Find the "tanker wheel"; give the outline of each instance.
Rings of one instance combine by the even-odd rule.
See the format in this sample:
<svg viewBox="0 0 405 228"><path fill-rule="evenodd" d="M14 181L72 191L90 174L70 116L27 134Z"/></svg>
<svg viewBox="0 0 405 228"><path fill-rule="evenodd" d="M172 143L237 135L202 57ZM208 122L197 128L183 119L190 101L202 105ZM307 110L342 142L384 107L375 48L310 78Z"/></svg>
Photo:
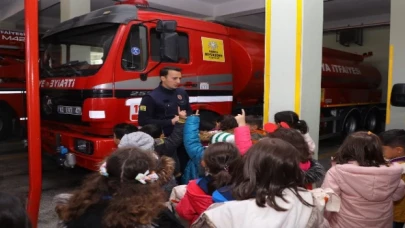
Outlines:
<svg viewBox="0 0 405 228"><path fill-rule="evenodd" d="M201 110L199 111L200 119L200 129L203 130L212 130L214 127L215 129L216 122L220 115L219 114L212 111L206 110Z"/></svg>
<svg viewBox="0 0 405 228"><path fill-rule="evenodd" d="M345 121L343 126L343 130L344 136L347 136L357 131L358 127L358 122L357 118L353 115L349 115L351 116L347 117Z"/></svg>
<svg viewBox="0 0 405 228"><path fill-rule="evenodd" d="M10 114L6 112L1 112L0 110L0 141L7 139L12 133L12 126L13 126L12 122L12 118Z"/></svg>
<svg viewBox="0 0 405 228"><path fill-rule="evenodd" d="M374 133L378 133L379 129L380 120L379 115L379 113L377 111L373 111L369 113L365 121L365 129Z"/></svg>

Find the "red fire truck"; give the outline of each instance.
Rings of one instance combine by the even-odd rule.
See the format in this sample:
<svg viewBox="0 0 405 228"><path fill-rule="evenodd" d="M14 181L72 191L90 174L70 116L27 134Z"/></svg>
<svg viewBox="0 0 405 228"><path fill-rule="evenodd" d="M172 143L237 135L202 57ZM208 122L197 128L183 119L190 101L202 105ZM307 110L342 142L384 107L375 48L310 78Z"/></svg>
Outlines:
<svg viewBox="0 0 405 228"><path fill-rule="evenodd" d="M43 57L40 83L41 99L41 118L42 146L44 151L55 154L59 151L65 151L75 158L76 165L93 170L98 169L99 162L113 150L112 129L115 124L122 122L137 124L138 109L142 96L159 85L159 68L168 65L180 67L183 71L182 84L189 94L192 108L201 110L201 119L211 119L221 114L227 114L242 107L248 109L248 113L262 112L263 100L264 52L264 35L215 23L180 16L141 10L134 5L119 4L94 11L67 21L48 31L43 38L46 50ZM377 110L382 92L376 89L381 77L375 68L362 64L360 56L328 49L324 49L322 92L322 133L328 135L355 130L363 125L365 120L382 118ZM366 121L366 128L374 127Z"/></svg>
<svg viewBox="0 0 405 228"><path fill-rule="evenodd" d="M26 114L25 109L26 105L25 98L25 67L24 63L25 51L25 32L8 30L0 30L0 141L5 139L12 135L20 135L19 129L25 125L26 119Z"/></svg>

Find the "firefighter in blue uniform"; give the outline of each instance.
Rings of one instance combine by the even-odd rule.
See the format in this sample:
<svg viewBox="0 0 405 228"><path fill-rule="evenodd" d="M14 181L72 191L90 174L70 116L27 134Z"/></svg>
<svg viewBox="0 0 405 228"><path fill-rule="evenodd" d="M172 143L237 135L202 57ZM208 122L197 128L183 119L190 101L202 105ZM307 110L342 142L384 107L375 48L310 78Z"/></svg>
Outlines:
<svg viewBox="0 0 405 228"><path fill-rule="evenodd" d="M159 86L143 97L139 109L138 124L142 126L149 124L155 124L162 127L163 132L166 137L170 135L173 129L175 123L179 120L178 113L178 109L187 111L187 115L191 115L192 113L191 107L189 101L189 97L187 93L184 89L178 88L182 76L181 73L181 69L176 67L165 67L160 70L160 77L161 81Z"/></svg>
<svg viewBox="0 0 405 228"><path fill-rule="evenodd" d="M168 136L172 133L175 123L179 120L178 109L187 111L187 115L192 115L192 110L189 101L189 97L187 93L184 89L178 88L182 76L180 68L174 67L165 67L160 70L160 77L161 81L159 86L143 97L139 108L138 121L139 125L142 126L149 124L155 124L161 127L165 136ZM185 150L184 145L183 145L178 148L177 153L181 172L183 171L189 159L189 157Z"/></svg>

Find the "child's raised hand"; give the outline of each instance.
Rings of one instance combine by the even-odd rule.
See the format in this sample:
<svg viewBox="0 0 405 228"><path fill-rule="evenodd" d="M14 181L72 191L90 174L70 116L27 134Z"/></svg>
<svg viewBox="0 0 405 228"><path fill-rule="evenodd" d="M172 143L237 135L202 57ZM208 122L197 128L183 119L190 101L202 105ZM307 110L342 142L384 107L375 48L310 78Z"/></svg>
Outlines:
<svg viewBox="0 0 405 228"><path fill-rule="evenodd" d="M245 117L245 113L244 109L241 109L241 114L239 114L236 116L235 117L236 120L238 124L238 126L245 126L246 124Z"/></svg>
<svg viewBox="0 0 405 228"><path fill-rule="evenodd" d="M187 117L187 112L184 110L180 110L180 107L178 107L178 116L183 119L186 119Z"/></svg>

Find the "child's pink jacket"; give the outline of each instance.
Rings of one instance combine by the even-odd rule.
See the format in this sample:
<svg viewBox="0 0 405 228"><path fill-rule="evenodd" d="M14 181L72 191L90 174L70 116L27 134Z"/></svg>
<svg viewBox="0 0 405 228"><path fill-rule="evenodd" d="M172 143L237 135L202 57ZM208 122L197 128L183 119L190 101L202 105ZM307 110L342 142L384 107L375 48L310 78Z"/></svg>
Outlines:
<svg viewBox="0 0 405 228"><path fill-rule="evenodd" d="M402 198L405 194L405 184L401 179L401 175L403 171L402 167L396 164L390 166L370 167L365 167L359 166L354 162L349 164L335 165L327 172L322 188L331 188L341 199L341 206L340 211L327 214L327 218L331 226L336 228L367 227L392 228L393 216L393 202Z"/></svg>
<svg viewBox="0 0 405 228"><path fill-rule="evenodd" d="M252 145L252 142L250 132L250 128L247 126L241 126L234 129L235 141L235 143L241 154L243 156Z"/></svg>

